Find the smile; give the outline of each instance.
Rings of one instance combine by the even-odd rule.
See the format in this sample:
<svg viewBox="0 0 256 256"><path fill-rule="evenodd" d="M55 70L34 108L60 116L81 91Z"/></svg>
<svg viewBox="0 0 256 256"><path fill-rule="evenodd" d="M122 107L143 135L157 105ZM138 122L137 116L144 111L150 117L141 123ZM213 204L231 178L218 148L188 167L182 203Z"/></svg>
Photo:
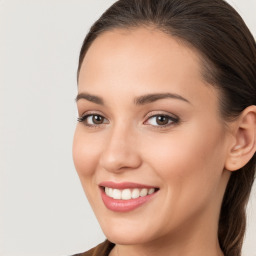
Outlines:
<svg viewBox="0 0 256 256"><path fill-rule="evenodd" d="M138 184L132 183L121 183L105 182L100 184L101 196L104 204L109 210L117 212L126 212L131 211L143 205L156 195L159 189L159 188Z"/></svg>
<svg viewBox="0 0 256 256"><path fill-rule="evenodd" d="M121 190L119 189L114 189L109 187L105 187L105 194L110 197L114 199L118 199L125 200L135 199L139 197L144 197L148 195L153 194L156 190L155 188L151 188L149 189L145 188L139 189L140 188L126 189Z"/></svg>

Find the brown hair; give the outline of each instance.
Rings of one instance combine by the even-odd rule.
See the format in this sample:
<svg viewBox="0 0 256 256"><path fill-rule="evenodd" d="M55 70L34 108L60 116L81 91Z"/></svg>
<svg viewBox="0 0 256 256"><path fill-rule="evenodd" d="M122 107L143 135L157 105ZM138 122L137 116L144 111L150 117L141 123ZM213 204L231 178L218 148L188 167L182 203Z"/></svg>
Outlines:
<svg viewBox="0 0 256 256"><path fill-rule="evenodd" d="M229 4L222 0L119 0L110 7L92 26L83 43L79 58L78 75L85 55L93 41L102 33L117 28L121 28L125 29L146 26L152 26L180 40L196 49L202 57L203 74L205 80L220 90L222 96L220 100L221 112L224 120L231 120L236 117L247 107L251 105L256 105L256 47L255 40L240 16ZM219 228L218 235L221 248L226 256L240 256L242 247L246 224L246 207L255 176L256 155L254 154L253 158L242 168L232 173L226 189L222 204L219 221Z"/></svg>

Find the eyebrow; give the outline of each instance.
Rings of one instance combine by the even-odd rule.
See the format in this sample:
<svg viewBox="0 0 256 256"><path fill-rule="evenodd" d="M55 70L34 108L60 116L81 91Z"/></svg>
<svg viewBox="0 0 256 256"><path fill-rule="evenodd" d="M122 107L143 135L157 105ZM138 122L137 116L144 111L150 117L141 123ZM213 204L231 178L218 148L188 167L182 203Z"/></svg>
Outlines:
<svg viewBox="0 0 256 256"><path fill-rule="evenodd" d="M77 102L81 99L84 99L89 101L100 105L104 105L104 102L102 98L98 96L89 94L87 93L79 93L75 99L76 103Z"/></svg>
<svg viewBox="0 0 256 256"><path fill-rule="evenodd" d="M134 99L134 104L137 105L142 105L154 102L158 100L163 99L169 98L174 99L181 100L185 102L190 103L187 99L177 94L169 93L155 93L151 94L148 94L140 96ZM75 100L76 102L80 100L80 99L84 99L89 101L100 105L104 105L104 101L101 97L94 95L86 93L79 93L76 98Z"/></svg>
<svg viewBox="0 0 256 256"><path fill-rule="evenodd" d="M142 105L154 102L158 100L163 99L169 98L174 99L181 100L185 102L190 103L188 100L181 96L177 94L169 93L158 93L154 94L149 94L141 96L138 97L134 99L135 106L136 105Z"/></svg>

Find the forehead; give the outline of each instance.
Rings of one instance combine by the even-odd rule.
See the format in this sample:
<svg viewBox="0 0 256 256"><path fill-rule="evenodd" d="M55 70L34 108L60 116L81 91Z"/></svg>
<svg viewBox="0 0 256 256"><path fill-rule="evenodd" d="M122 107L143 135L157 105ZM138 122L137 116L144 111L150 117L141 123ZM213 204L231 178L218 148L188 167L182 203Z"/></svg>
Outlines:
<svg viewBox="0 0 256 256"><path fill-rule="evenodd" d="M182 41L158 30L154 28L142 28L130 29L116 29L105 32L96 38L87 52L83 61L81 69L96 66L98 69L102 67L106 68L108 65L111 69L116 64L122 63L123 68L128 67L131 62L140 71L144 70L154 62L159 68L165 69L169 67L172 68L173 72L177 72L181 64L185 70L186 66L193 71L194 75L201 74L199 54L191 47L186 46ZM177 69L173 69L174 68L171 64L175 62ZM144 65L141 67L142 61Z"/></svg>
<svg viewBox="0 0 256 256"><path fill-rule="evenodd" d="M79 91L85 90L89 92L93 89L92 93L103 93L113 89L113 93L118 93L125 92L130 93L131 91L138 95L152 92L157 89L161 91L170 91L175 93L182 94L190 98L203 96L206 92L212 94L214 88L209 85L207 86L202 74L202 66L199 55L197 51L173 37L153 28L137 28L135 29L117 29L105 32L101 35L93 42L86 55L82 64L78 81L79 87Z"/></svg>

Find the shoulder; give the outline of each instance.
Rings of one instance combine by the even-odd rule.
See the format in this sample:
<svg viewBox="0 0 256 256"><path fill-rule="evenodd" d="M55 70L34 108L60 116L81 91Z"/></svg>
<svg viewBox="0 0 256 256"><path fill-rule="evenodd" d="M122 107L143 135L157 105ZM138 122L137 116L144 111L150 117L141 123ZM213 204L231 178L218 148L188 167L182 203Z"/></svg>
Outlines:
<svg viewBox="0 0 256 256"><path fill-rule="evenodd" d="M110 252L115 245L109 241L107 240L106 240L102 243L101 243L95 247L86 252L73 255L74 256L108 256Z"/></svg>

